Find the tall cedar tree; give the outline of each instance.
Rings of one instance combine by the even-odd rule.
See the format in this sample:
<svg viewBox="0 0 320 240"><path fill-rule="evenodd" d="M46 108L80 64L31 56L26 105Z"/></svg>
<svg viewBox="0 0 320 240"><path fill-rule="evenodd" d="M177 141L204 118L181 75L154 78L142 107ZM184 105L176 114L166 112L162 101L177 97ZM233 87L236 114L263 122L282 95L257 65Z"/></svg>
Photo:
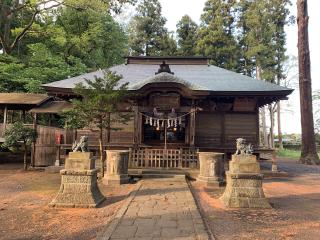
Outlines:
<svg viewBox="0 0 320 240"><path fill-rule="evenodd" d="M241 64L242 70L245 74L252 75L255 73L257 79L269 81L270 82L277 83L277 78L283 78L283 63L286 59L285 52L285 41L286 41L284 29L285 24L287 24L287 18L289 13L286 6L290 1L284 0L280 1L276 0L258 0L254 1L248 0L241 0L238 4L239 19L238 23L239 33L238 37L239 42L242 46L242 62ZM265 108L261 108L261 115L263 134L263 144L273 146L274 118L275 106L269 106L270 120L271 124L270 133L270 141L268 141L266 126L265 113Z"/></svg>
<svg viewBox="0 0 320 240"><path fill-rule="evenodd" d="M178 47L178 54L184 56L192 56L196 55L196 47L198 30L198 26L188 15L184 15L178 23L176 27L177 27Z"/></svg>
<svg viewBox="0 0 320 240"><path fill-rule="evenodd" d="M102 175L104 174L104 167L105 161L103 152L104 148L104 129L107 129L107 142L110 142L110 134L111 130L118 130L112 127L113 123L121 123L125 124L129 119L129 115L118 112L117 106L128 96L127 83L121 84L119 80L123 77L107 70L104 77L102 78L95 77L95 80L86 80L86 84L77 84L74 91L77 95L81 96L81 100L73 100L73 109L70 113L70 120L74 121L75 116L85 126L93 130L99 128L99 144ZM68 113L64 113L64 116L68 119Z"/></svg>
<svg viewBox="0 0 320 240"><path fill-rule="evenodd" d="M299 78L300 100L301 121L302 137L302 146L301 153L300 162L306 164L315 164L319 165L320 163L316 148L314 128L313 112L312 101L312 88L311 79L310 64L311 66L310 58L308 32L308 11L307 0L297 0L297 12L298 34L298 47L299 69Z"/></svg>
<svg viewBox="0 0 320 240"><path fill-rule="evenodd" d="M137 7L136 12L137 12L130 23L129 30L129 43L130 53L133 55L157 56L166 55L175 55L176 49L176 42L168 31L165 27L166 20L161 14L161 3L157 0L143 0Z"/></svg>
<svg viewBox="0 0 320 240"><path fill-rule="evenodd" d="M208 0L205 4L204 12L201 17L201 23L199 31L199 40L197 46L197 52L200 54L211 58L211 63L215 65L226 69L233 70L237 71L239 66L238 62L239 56L238 57L239 47L234 37L235 23L235 10L236 0L229 0L225 1L215 0Z"/></svg>

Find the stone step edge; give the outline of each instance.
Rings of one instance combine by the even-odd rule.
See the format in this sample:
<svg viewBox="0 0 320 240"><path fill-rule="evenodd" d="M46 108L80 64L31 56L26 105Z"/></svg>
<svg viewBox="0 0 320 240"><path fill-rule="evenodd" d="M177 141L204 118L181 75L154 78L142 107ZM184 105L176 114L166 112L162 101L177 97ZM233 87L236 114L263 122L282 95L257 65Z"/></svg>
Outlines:
<svg viewBox="0 0 320 240"><path fill-rule="evenodd" d="M97 235L96 239L99 240L109 240L111 237L116 228L119 224L124 215L129 207L129 206L139 190L141 188L143 181L139 181L137 184L136 188L132 191L121 207L111 221L106 223L105 229L99 234Z"/></svg>
<svg viewBox="0 0 320 240"><path fill-rule="evenodd" d="M187 179L186 178L186 182L188 186L194 202L198 210L204 224L206 229L206 231L208 235L208 239L211 240L216 240L216 237L215 239L214 235L211 230L210 225L205 216L203 209L201 207L200 202L196 197L196 195L189 180Z"/></svg>
<svg viewBox="0 0 320 240"><path fill-rule="evenodd" d="M184 179L185 177L185 175L169 174L144 174L140 177L145 178L172 178L177 179L175 178Z"/></svg>

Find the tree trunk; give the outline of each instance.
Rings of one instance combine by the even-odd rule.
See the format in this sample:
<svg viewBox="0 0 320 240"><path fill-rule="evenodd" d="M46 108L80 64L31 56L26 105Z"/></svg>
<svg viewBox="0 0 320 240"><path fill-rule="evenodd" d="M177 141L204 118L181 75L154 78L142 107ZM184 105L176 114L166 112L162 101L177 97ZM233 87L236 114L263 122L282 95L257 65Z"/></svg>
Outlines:
<svg viewBox="0 0 320 240"><path fill-rule="evenodd" d="M279 148L281 151L283 148L283 140L282 136L281 123L281 107L280 100L277 104L277 122L278 132Z"/></svg>
<svg viewBox="0 0 320 240"><path fill-rule="evenodd" d="M263 146L268 146L268 138L266 124L265 107L262 107L261 109L261 113L260 118L261 116L262 130L263 133L262 136L263 137L262 142ZM261 68L259 64L260 63L257 63L256 68L256 77L258 80L262 80L261 77Z"/></svg>
<svg viewBox="0 0 320 240"><path fill-rule="evenodd" d="M99 147L100 155L101 171L101 176L104 177L104 170L105 170L104 166L105 162L104 164L103 148L103 128L100 128L99 141Z"/></svg>
<svg viewBox="0 0 320 240"><path fill-rule="evenodd" d="M299 75L300 102L301 122L301 126L302 134L301 139L302 143L301 152L300 162L306 164L320 164L319 158L317 153L315 140L314 127L313 113L312 104L312 89L311 85L310 58L309 46L308 31L308 17L307 0L297 0L297 8L298 40Z"/></svg>

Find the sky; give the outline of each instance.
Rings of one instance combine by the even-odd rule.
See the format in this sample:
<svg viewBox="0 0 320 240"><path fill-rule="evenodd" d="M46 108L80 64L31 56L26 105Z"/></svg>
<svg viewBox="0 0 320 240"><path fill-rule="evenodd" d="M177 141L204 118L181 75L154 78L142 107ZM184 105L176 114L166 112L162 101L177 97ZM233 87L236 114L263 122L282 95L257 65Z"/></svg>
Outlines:
<svg viewBox="0 0 320 240"><path fill-rule="evenodd" d="M159 0L162 7L162 14L167 20L166 27L171 31L175 31L177 22L186 14L190 16L195 22L200 23L200 19L206 0ZM308 0L309 22L309 39L311 59L311 72L313 85L312 86L313 90L320 90L320 69L317 65L320 60L320 44L317 43L320 41L320 27L319 29L320 15L318 12L320 8L320 0ZM294 92L290 95L288 101L282 101L283 109L281 118L282 124L282 129L283 133L301 133L299 99L298 80L297 78L290 81L297 83L293 84L292 88L295 88ZM287 27L286 26L287 40L287 55L292 56L298 56L297 47L297 23ZM292 0L293 4L289 8L292 15L296 16L296 0ZM123 19L129 20L132 15L134 14L132 10L129 10ZM291 73L292 76L295 73Z"/></svg>

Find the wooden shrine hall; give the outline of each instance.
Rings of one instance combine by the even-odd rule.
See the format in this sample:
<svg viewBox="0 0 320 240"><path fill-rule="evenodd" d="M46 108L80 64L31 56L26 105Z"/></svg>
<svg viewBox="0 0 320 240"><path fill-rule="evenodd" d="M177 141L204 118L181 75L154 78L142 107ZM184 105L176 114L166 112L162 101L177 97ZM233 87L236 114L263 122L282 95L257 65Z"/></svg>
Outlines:
<svg viewBox="0 0 320 240"><path fill-rule="evenodd" d="M108 69L123 76L121 83L129 82L128 89L134 93L126 102L121 105L119 111L132 112L132 119L126 125L118 126L122 130L109 133L111 138L107 138L106 148L121 149L130 149L130 167L142 167L190 168L197 166L197 151L215 151L230 154L235 150L235 139L241 137L252 143L256 155L266 150L259 146L259 108L270 103L286 99L293 90L210 65L208 59L203 57L126 57L125 63ZM66 100L76 97L72 90L76 84L81 82L85 84L85 79L93 79L104 75L103 70L97 71L43 85L49 96ZM85 134L89 136L89 140L94 146L95 136L85 130L77 135Z"/></svg>

